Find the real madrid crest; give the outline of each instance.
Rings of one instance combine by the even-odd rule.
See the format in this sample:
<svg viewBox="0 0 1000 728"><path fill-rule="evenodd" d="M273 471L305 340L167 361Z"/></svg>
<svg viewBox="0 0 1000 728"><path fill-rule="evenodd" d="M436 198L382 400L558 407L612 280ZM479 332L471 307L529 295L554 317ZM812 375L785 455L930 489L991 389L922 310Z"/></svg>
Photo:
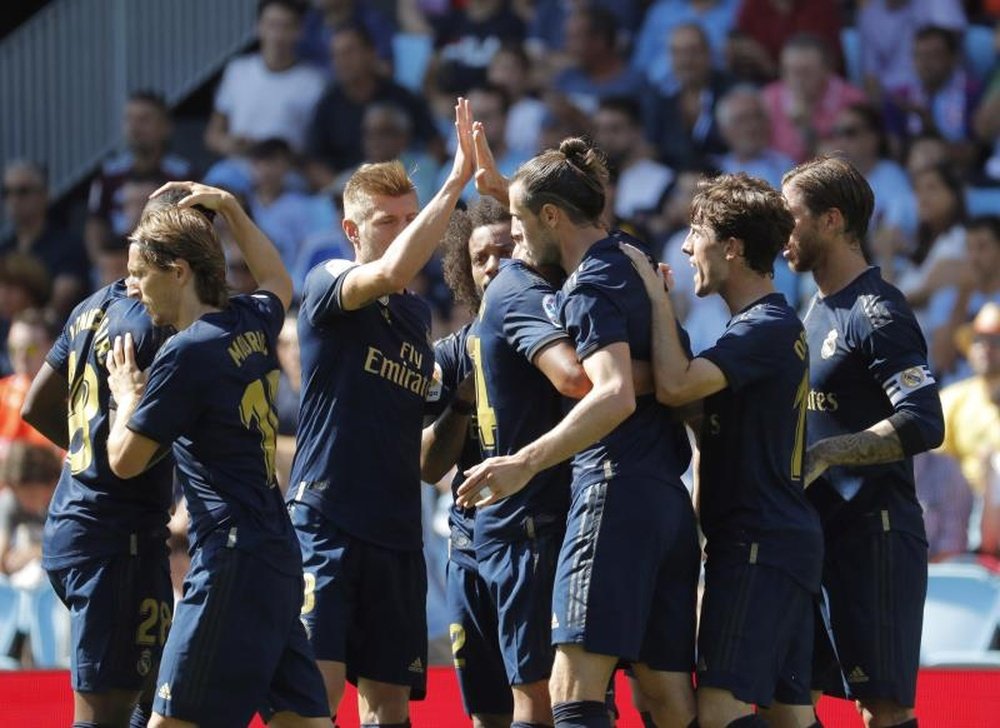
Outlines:
<svg viewBox="0 0 1000 728"><path fill-rule="evenodd" d="M148 675L152 667L152 655L150 649L147 648L142 650L136 664L136 668L138 675L144 677Z"/></svg>
<svg viewBox="0 0 1000 728"><path fill-rule="evenodd" d="M832 329L827 335L821 347L821 355L822 359L828 359L833 356L836 351L838 332L836 329Z"/></svg>

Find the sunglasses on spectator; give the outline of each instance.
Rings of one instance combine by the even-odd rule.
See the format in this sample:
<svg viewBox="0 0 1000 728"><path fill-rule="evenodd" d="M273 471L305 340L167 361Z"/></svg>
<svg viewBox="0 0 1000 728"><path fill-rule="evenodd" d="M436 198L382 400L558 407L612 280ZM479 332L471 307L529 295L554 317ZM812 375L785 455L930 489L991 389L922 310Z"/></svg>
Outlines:
<svg viewBox="0 0 1000 728"><path fill-rule="evenodd" d="M853 139L862 135L868 131L867 127L859 126L841 126L833 129L833 136L842 138Z"/></svg>
<svg viewBox="0 0 1000 728"><path fill-rule="evenodd" d="M25 197L39 192L41 188L34 186L22 185L24 186L5 186L2 187L2 193L3 197Z"/></svg>

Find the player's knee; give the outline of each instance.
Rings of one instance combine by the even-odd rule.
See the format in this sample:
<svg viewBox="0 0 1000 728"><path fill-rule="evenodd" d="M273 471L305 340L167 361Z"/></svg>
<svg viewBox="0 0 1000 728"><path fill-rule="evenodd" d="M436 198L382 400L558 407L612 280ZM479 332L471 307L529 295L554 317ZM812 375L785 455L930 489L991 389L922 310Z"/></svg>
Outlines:
<svg viewBox="0 0 1000 728"><path fill-rule="evenodd" d="M552 716L548 681L541 680L535 682L512 687L514 707L514 720L530 724L532 723L551 724Z"/></svg>
<svg viewBox="0 0 1000 728"><path fill-rule="evenodd" d="M486 714L474 714L472 717L473 728L509 728L512 721L512 715Z"/></svg>
<svg viewBox="0 0 1000 728"><path fill-rule="evenodd" d="M868 722L869 728L895 728L899 726L911 728L910 723L915 721L914 714L912 708L902 706L893 700L881 699L862 699L858 701L861 709L871 716Z"/></svg>
<svg viewBox="0 0 1000 728"><path fill-rule="evenodd" d="M363 724L405 724L408 720L409 687L370 680L360 679L358 683L358 698L359 710Z"/></svg>
<svg viewBox="0 0 1000 728"><path fill-rule="evenodd" d="M767 725L766 721L754 714L752 706L737 699L730 691L708 687L700 687L697 696L697 707L698 723L701 728L748 728L759 725ZM748 722L744 724L736 722L748 718L760 719L761 723Z"/></svg>

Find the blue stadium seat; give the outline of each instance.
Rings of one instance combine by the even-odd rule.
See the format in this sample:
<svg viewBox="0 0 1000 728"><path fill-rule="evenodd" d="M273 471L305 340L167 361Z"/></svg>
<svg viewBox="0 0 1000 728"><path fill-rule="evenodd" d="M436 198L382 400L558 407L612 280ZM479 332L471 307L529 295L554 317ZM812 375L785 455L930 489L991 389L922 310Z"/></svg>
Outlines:
<svg viewBox="0 0 1000 728"><path fill-rule="evenodd" d="M0 577L0 669L18 669L20 662L9 655L16 641L20 629L21 601L21 592L10 585L5 578Z"/></svg>
<svg viewBox="0 0 1000 728"><path fill-rule="evenodd" d="M848 26L841 30L840 37L847 78L851 83L860 87L863 81L860 34L856 27Z"/></svg>
<svg viewBox="0 0 1000 728"><path fill-rule="evenodd" d="M967 211L970 216L976 216L988 214L996 215L1000 215L1000 187L970 187L966 189L966 203Z"/></svg>
<svg viewBox="0 0 1000 728"><path fill-rule="evenodd" d="M971 25L967 28L964 38L964 51L969 70L981 81L985 81L996 62L996 50L994 44L994 32L991 27L979 25Z"/></svg>
<svg viewBox="0 0 1000 728"><path fill-rule="evenodd" d="M994 649L1000 617L1000 578L980 565L972 563L943 563L930 565L928 572L928 590L925 605L921 650L921 665L994 665L1000 663L1000 652Z"/></svg>
<svg viewBox="0 0 1000 728"><path fill-rule="evenodd" d="M70 637L70 613L58 598L48 581L45 581L31 593L28 614L28 632L31 648L31 652L35 667L40 669L69 667Z"/></svg>

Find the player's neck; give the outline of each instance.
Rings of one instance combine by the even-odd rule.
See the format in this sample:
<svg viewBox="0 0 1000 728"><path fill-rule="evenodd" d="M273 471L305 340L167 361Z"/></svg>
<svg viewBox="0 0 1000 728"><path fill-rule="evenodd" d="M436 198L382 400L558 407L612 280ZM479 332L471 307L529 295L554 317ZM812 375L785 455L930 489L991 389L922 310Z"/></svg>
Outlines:
<svg viewBox="0 0 1000 728"><path fill-rule="evenodd" d="M196 321L207 314L218 312L220 308L203 303L199 300L195 299L182 302L178 313L178 318L174 325L178 331L184 330L190 326Z"/></svg>
<svg viewBox="0 0 1000 728"><path fill-rule="evenodd" d="M813 270L813 275L820 293L824 297L837 293L853 281L867 269L868 265L859 247L837 241L829 246L828 252L821 264Z"/></svg>
<svg viewBox="0 0 1000 728"><path fill-rule="evenodd" d="M572 237L567 241L561 244L562 254L562 266L568 275L573 273L577 269L589 250L594 244L608 236L608 230L595 226L585 226L574 230Z"/></svg>
<svg viewBox="0 0 1000 728"><path fill-rule="evenodd" d="M730 310L730 314L734 316L751 304L770 294L774 293L775 289L772 278L749 272L742 275L730 275L724 286L720 288L719 293Z"/></svg>

